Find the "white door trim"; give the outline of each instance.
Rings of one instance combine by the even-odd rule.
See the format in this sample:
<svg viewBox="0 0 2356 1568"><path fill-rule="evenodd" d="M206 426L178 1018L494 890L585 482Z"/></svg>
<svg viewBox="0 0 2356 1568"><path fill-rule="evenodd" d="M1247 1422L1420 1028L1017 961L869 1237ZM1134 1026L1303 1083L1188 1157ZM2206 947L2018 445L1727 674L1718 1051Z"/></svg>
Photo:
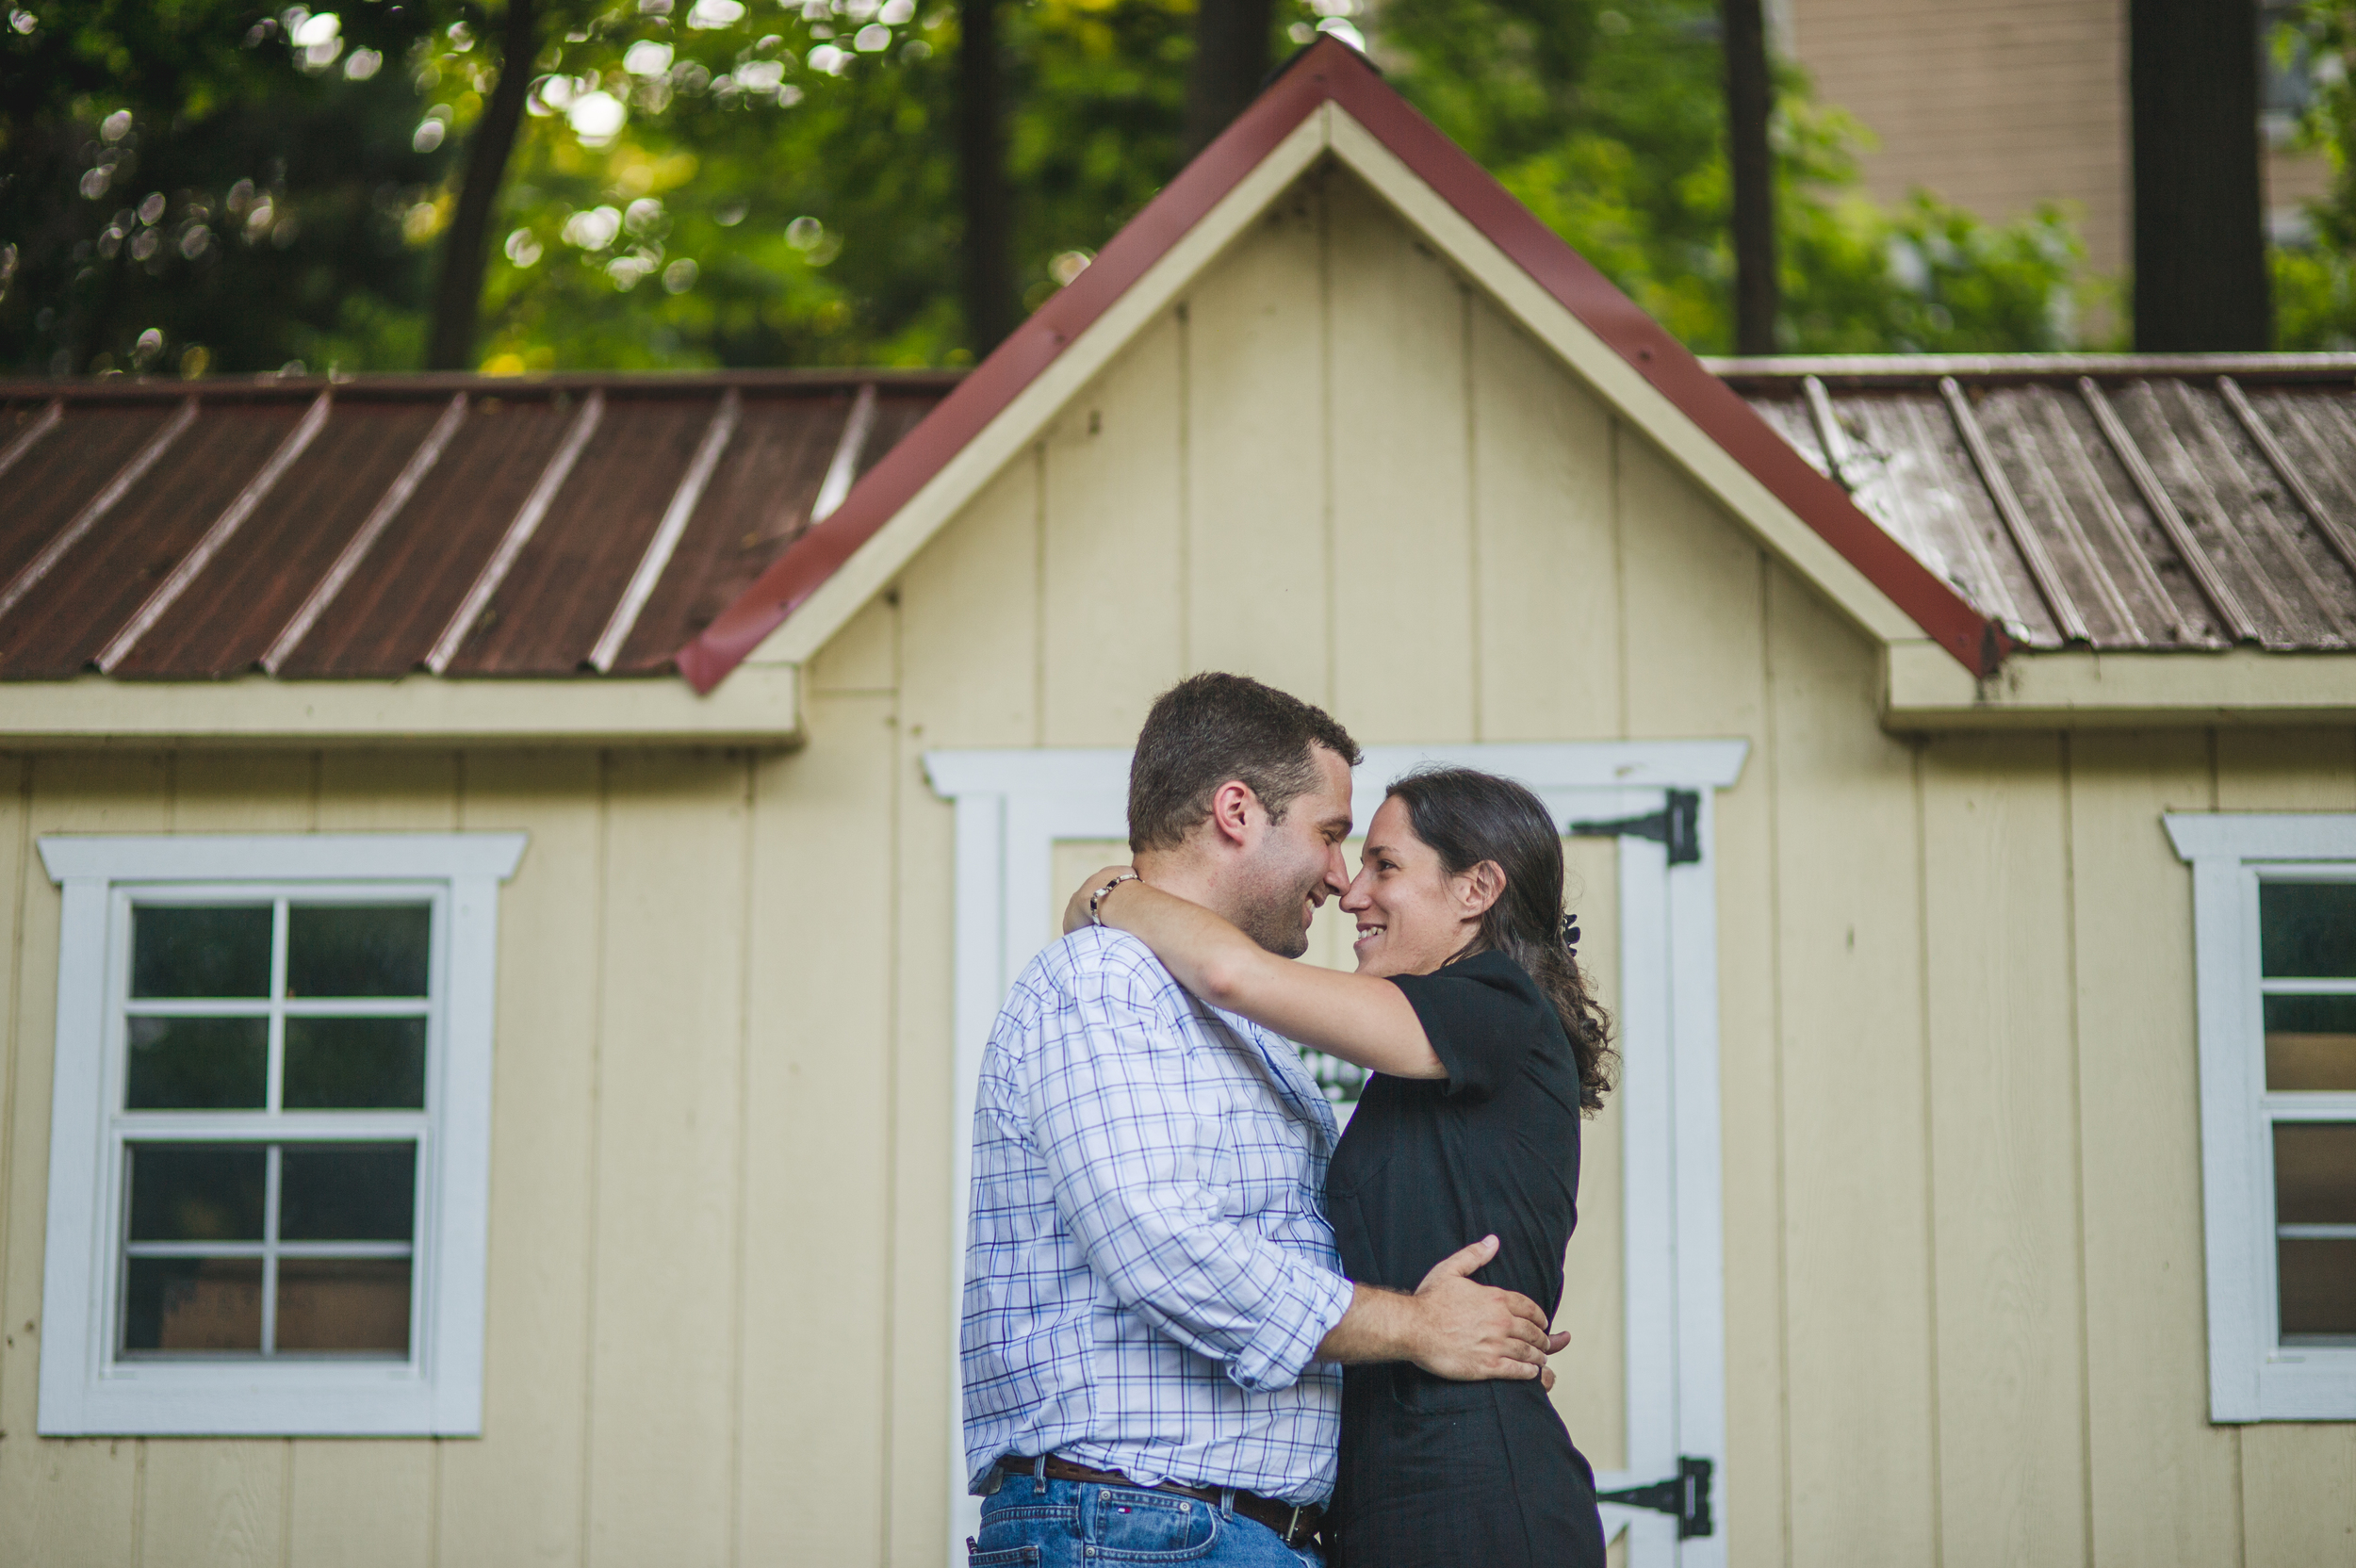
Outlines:
<svg viewBox="0 0 2356 1568"><path fill-rule="evenodd" d="M1471 766L1518 778L1539 792L1560 825L1660 811L1672 789L1698 793L1698 860L1671 866L1666 845L1635 836L1621 837L1621 1031L1628 1360L1628 1471L1597 1474L1599 1490L1646 1484L1677 1474L1681 1455L1712 1462L1710 1514L1725 1520L1725 1368L1714 851L1712 792L1737 781L1748 748L1742 740L1370 747L1357 775L1353 812L1363 827L1392 777L1424 761ZM1129 752L1121 749L931 751L924 760L934 791L956 805L956 947L952 1152L951 1366L957 1359L970 1183L970 1133L981 1056L1009 985L1041 944L1055 840L1124 838ZM1725 1530L1679 1543L1674 1518L1644 1510L1606 1507L1607 1532L1628 1530L1629 1568L1723 1568ZM948 1565L961 1568L964 1539L977 1527L978 1501L966 1495L960 1391L951 1380Z"/></svg>

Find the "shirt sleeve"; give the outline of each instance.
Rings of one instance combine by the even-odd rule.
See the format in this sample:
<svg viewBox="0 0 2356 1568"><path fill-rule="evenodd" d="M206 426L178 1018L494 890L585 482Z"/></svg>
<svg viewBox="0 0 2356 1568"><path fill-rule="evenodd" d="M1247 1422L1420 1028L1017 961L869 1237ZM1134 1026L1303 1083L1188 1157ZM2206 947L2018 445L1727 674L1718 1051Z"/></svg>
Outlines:
<svg viewBox="0 0 2356 1568"><path fill-rule="evenodd" d="M1477 958L1427 974L1405 974L1389 977L1405 994L1448 1077L1444 1096L1477 1102L1491 1098L1519 1070L1546 1029L1545 1001L1516 965L1491 965Z"/></svg>
<svg viewBox="0 0 2356 1568"><path fill-rule="evenodd" d="M1170 1338L1224 1364L1230 1380L1255 1393L1291 1386L1314 1360L1316 1348L1351 1304L1352 1287L1341 1275L1305 1262L1230 1217L1212 1174L1227 1128L1224 1086L1189 1070L1188 1039L1161 996L1167 985L1123 956L1109 955L1074 972L1072 994L1044 1020L1028 1111L1059 1211L1096 1272L1121 1301Z"/></svg>

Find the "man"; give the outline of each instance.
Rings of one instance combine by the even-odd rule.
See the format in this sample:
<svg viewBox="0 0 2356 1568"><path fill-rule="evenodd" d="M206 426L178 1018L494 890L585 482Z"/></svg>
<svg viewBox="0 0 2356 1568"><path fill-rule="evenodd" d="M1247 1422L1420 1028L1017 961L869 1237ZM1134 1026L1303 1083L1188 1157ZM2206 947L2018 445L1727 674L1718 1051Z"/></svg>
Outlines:
<svg viewBox="0 0 2356 1568"><path fill-rule="evenodd" d="M1534 1303L1466 1278L1495 1252L1492 1238L1442 1262L1413 1296L1355 1285L1341 1276L1321 1191L1336 1129L1331 1109L1288 1042L1186 993L1140 942L1092 925L1055 944L1024 969L992 1031L978 1086L962 1347L969 1482L986 1500L973 1565L1094 1565L1099 1558L1173 1553L1215 1568L1315 1563L1314 1529L1334 1480L1342 1363L1404 1360L1458 1380L1538 1377L1556 1342ZM1272 953L1299 957L1317 906L1350 885L1340 846L1350 831L1354 741L1323 711L1242 677L1208 673L1184 681L1153 703L1133 756L1128 813L1135 870L1145 881L1215 909Z"/></svg>

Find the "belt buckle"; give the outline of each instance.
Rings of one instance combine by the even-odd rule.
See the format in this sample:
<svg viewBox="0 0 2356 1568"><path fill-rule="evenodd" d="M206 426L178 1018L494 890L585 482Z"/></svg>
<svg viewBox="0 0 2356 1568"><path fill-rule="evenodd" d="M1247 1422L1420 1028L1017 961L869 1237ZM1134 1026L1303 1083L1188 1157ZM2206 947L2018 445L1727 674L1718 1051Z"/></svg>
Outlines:
<svg viewBox="0 0 2356 1568"><path fill-rule="evenodd" d="M1289 1547L1296 1544L1296 1536L1303 1508L1300 1505L1293 1505L1287 1525L1283 1534L1283 1543Z"/></svg>

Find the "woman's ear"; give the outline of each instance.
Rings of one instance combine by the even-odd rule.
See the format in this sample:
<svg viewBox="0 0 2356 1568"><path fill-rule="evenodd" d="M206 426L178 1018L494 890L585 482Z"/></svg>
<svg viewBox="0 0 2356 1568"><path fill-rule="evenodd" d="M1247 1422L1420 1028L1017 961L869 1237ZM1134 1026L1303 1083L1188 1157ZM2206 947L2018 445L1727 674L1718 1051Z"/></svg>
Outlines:
<svg viewBox="0 0 2356 1568"><path fill-rule="evenodd" d="M1502 869L1494 860L1483 860L1454 879L1463 918L1476 921L1486 913L1502 896L1507 884Z"/></svg>

